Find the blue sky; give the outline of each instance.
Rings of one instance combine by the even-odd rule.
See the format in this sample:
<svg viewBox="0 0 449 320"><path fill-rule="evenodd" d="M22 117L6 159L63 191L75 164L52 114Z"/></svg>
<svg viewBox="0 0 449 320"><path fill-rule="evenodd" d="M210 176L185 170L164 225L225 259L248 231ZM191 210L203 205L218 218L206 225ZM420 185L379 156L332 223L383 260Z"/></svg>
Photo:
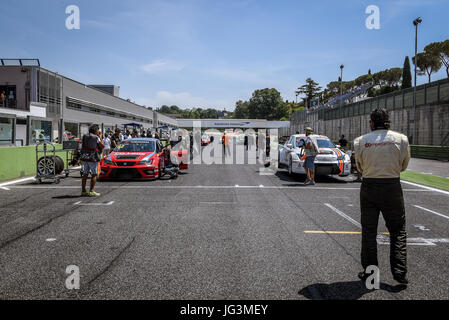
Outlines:
<svg viewBox="0 0 449 320"><path fill-rule="evenodd" d="M40 58L42 66L84 83L116 84L120 86L120 96L155 108L163 104L176 104L182 107L218 107L233 110L237 99L248 100L255 89L273 87L280 91L284 99L295 100L294 90L310 76L322 86L338 78L340 64L345 64L344 79L352 79L371 70L375 72L386 68L402 67L405 56L414 54L414 34L413 19L421 15L423 19L419 34L419 47L421 51L427 43L449 39L449 0L316 0L312 1L262 0L120 0L70 1L54 0L3 1L0 23L3 36L0 46L1 57ZM380 30L368 30L365 26L365 10L368 5L377 5L380 9ZM73 4L80 8L81 30L67 30L65 7ZM433 79L446 77L443 68ZM419 77L419 84L426 81L426 77Z"/></svg>

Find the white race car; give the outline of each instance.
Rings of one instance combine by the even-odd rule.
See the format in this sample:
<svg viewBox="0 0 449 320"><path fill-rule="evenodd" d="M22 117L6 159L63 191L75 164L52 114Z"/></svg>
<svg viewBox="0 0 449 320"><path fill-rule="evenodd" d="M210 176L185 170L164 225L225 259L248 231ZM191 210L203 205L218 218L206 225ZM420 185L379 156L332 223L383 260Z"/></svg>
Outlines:
<svg viewBox="0 0 449 320"><path fill-rule="evenodd" d="M334 145L328 137L320 135L311 135L312 138L316 139L319 148L319 152L315 159L315 173L318 175L331 175L348 176L351 171L351 161L350 156L345 153ZM288 139L284 145L279 145L279 168L288 168L289 174L297 173L300 174L306 174L304 168L305 156L304 149L301 147L306 139L305 134L300 134L298 135L293 135Z"/></svg>

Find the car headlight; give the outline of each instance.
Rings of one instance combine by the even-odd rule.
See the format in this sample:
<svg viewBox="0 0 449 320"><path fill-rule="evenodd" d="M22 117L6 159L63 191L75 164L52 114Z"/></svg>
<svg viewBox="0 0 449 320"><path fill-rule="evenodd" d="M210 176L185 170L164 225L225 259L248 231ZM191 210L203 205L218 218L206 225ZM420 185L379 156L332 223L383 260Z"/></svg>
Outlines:
<svg viewBox="0 0 449 320"><path fill-rule="evenodd" d="M137 164L141 165L145 165L150 166L152 163L153 161L154 160L148 157L146 157L144 158Z"/></svg>

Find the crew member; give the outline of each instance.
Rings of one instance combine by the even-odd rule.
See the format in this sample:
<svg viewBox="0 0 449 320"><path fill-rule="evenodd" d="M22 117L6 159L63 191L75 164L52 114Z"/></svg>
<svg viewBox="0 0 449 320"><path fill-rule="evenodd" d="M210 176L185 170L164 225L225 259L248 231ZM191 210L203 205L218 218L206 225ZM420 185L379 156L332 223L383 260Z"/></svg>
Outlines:
<svg viewBox="0 0 449 320"><path fill-rule="evenodd" d="M112 149L114 149L120 144L123 139L123 137L119 128L116 128L115 132L111 137L111 145Z"/></svg>
<svg viewBox="0 0 449 320"><path fill-rule="evenodd" d="M384 109L375 109L370 116L370 125L372 132L357 138L354 142L356 164L363 178L360 195L362 234L361 262L364 269L359 275L360 279L365 280L369 275L365 272L367 267L372 265L377 266L377 230L379 214L381 211L390 235L390 259L391 271L395 280L402 284L408 284L406 276L407 271L406 258L406 222L403 193L400 182L400 172L406 170L410 159L410 149L408 139L405 135L389 130L390 124L388 112Z"/></svg>
<svg viewBox="0 0 449 320"><path fill-rule="evenodd" d="M306 158L304 164L304 168L306 172L307 176L306 180L303 185L315 185L315 168L314 161L315 163L315 158L318 152L318 147L315 141L311 136L313 129L307 126L306 130L306 137L304 146Z"/></svg>
<svg viewBox="0 0 449 320"><path fill-rule="evenodd" d="M102 134L100 129L98 125L94 124L89 129L89 134L83 136L82 141L82 146L80 159L82 160L83 166L82 187L82 191L81 196L89 196L96 197L100 196L100 193L95 192L94 189L96 183L97 177L100 171L100 156L101 152L104 147L104 143L102 140ZM89 172L91 172L90 192L86 192L86 185Z"/></svg>
<svg viewBox="0 0 449 320"><path fill-rule="evenodd" d="M348 142L345 138L344 134L343 136L342 134L340 141L339 139L339 143L342 149L343 148L345 150L347 146Z"/></svg>

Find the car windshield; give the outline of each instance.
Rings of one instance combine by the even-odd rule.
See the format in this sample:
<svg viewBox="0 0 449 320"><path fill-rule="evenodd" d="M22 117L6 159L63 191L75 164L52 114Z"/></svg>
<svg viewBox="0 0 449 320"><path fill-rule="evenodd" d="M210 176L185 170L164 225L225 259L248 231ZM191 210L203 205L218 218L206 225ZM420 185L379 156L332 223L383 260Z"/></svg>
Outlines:
<svg viewBox="0 0 449 320"><path fill-rule="evenodd" d="M322 139L318 139L317 142L319 148L336 148L334 144L329 140Z"/></svg>
<svg viewBox="0 0 449 320"><path fill-rule="evenodd" d="M155 142L153 141L141 141L129 140L121 143L118 147L113 150L116 152L154 152L155 150Z"/></svg>
<svg viewBox="0 0 449 320"><path fill-rule="evenodd" d="M296 143L296 147L300 147L304 145L305 141L306 138L304 137L297 137L295 143Z"/></svg>

